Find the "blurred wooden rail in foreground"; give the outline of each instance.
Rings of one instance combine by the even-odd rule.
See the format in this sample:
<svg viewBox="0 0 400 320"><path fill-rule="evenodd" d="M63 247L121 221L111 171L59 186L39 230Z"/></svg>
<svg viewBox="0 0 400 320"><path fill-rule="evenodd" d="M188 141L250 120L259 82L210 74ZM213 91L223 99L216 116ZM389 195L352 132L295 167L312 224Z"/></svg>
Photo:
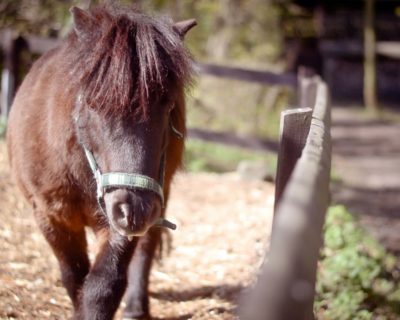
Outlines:
<svg viewBox="0 0 400 320"><path fill-rule="evenodd" d="M326 213L330 200L329 186L331 162L331 138L330 131L331 121L328 89L325 83L316 77L311 79L300 79L302 89L300 93L300 104L303 108L286 111L282 113L281 127L281 136L277 177L276 209L272 231L270 248L260 276L257 283L252 291L244 300L244 304L241 309L241 320L309 320L314 318L313 311L317 266L320 248L322 244L322 231ZM313 106L313 110L303 107L308 106Z"/></svg>

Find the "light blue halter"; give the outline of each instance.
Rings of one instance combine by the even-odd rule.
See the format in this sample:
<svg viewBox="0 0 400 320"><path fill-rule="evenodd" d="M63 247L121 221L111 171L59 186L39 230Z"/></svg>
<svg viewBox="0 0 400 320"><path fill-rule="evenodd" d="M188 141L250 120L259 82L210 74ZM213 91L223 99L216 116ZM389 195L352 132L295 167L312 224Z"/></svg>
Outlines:
<svg viewBox="0 0 400 320"><path fill-rule="evenodd" d="M123 188L146 190L153 192L159 196L163 208L165 207L164 198L164 191L163 189L165 172L166 152L162 155L159 173L159 181L145 175L134 173L113 172L105 173L101 173L100 169L92 153L85 145L81 143L82 148L83 148L91 170L95 179L97 188L96 195L99 206L104 214L106 214L104 198L105 191L109 188L118 188L125 187ZM160 226L169 228L175 230L177 226L163 218L156 221L155 226ZM183 134L176 129L170 120L170 128L175 135L180 139L184 138Z"/></svg>
<svg viewBox="0 0 400 320"><path fill-rule="evenodd" d="M160 168L160 183L150 177L140 174L136 174L117 172L104 173L102 174L91 151L89 151L84 145L83 148L90 167L96 181L97 189L97 198L101 207L103 209L103 197L107 188L122 187L133 189L149 190L157 194L160 198L163 209L164 207L164 195L163 186L165 171L165 152L162 158Z"/></svg>

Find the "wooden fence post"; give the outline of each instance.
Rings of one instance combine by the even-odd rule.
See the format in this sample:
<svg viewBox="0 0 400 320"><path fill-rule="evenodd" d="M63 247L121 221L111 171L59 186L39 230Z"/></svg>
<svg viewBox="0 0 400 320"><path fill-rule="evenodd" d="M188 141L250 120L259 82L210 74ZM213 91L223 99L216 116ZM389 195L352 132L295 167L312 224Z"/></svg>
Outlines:
<svg viewBox="0 0 400 320"><path fill-rule="evenodd" d="M15 74L14 51L15 37L12 30L6 30L3 34L2 42L3 60L3 69L1 75L1 115L2 119L6 119L8 114L9 108L12 102L13 96L15 89Z"/></svg>
<svg viewBox="0 0 400 320"><path fill-rule="evenodd" d="M292 109L281 112L280 129L280 138L278 156L278 163L276 176L275 197L275 211L282 196L283 192L290 177L297 161L301 156L309 131L312 115L312 108L302 108L298 109Z"/></svg>
<svg viewBox="0 0 400 320"><path fill-rule="evenodd" d="M320 78L317 76L309 77L305 77L301 76L298 80L298 89L299 107L302 108L307 108L305 107L313 108L315 104L316 100L317 89Z"/></svg>
<svg viewBox="0 0 400 320"><path fill-rule="evenodd" d="M312 109L316 103L317 89L321 80L319 76L308 76L313 74L311 70L306 69L302 69L299 75L298 82L299 109L292 109L281 112L280 135L280 139L278 157L278 165L276 177L275 200L275 210L294 168L297 161L300 157L304 148L309 131L312 115Z"/></svg>
<svg viewBox="0 0 400 320"><path fill-rule="evenodd" d="M0 107L1 105L0 113L2 121L6 121L15 94L19 79L18 76L21 61L20 56L22 51L27 45L25 41L22 37L17 37L15 33L12 30L8 29L1 33L1 46L3 57L3 69L1 73L1 88Z"/></svg>

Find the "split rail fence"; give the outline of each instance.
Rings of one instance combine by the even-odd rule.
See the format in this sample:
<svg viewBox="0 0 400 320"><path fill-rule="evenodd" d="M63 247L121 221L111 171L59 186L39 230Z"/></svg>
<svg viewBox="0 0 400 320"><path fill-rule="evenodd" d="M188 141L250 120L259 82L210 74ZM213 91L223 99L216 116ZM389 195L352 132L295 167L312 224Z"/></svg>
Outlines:
<svg viewBox="0 0 400 320"><path fill-rule="evenodd" d="M299 84L300 100L299 104L301 108L284 111L281 116L281 132L278 159L278 166L276 186L275 211L270 247L257 283L252 291L244 300L242 309L241 319L250 320L314 320L313 309L318 258L320 248L322 244L322 231L326 213L330 200L329 186L331 162L331 143L330 128L331 122L329 96L326 84L317 77L300 79Z"/></svg>

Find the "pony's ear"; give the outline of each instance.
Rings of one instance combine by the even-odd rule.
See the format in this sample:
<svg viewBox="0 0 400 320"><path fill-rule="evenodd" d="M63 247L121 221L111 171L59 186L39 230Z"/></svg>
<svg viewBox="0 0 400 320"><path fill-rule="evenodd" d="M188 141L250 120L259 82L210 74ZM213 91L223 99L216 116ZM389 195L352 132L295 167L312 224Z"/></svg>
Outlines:
<svg viewBox="0 0 400 320"><path fill-rule="evenodd" d="M74 6L69 10L73 18L74 29L79 38L85 38L89 36L95 29L95 22L88 12L84 10Z"/></svg>
<svg viewBox="0 0 400 320"><path fill-rule="evenodd" d="M187 20L175 23L173 27L175 31L179 34L179 36L183 39L188 31L192 28L197 25L197 21L194 19L190 19L188 20Z"/></svg>

